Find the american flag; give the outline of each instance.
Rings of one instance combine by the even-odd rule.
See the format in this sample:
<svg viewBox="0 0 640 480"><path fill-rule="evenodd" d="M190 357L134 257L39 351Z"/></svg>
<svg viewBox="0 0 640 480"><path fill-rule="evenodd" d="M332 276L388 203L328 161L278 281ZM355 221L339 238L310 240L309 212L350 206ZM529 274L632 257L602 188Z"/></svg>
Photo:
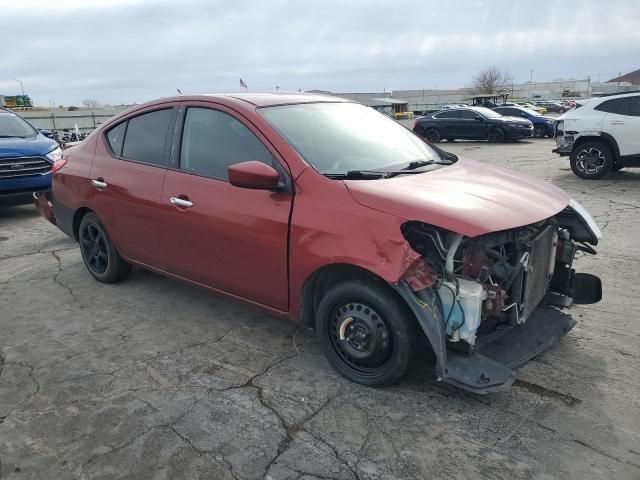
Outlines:
<svg viewBox="0 0 640 480"><path fill-rule="evenodd" d="M240 87L243 88L247 89L248 88L246 83L240 78L239 80L240 82Z"/></svg>

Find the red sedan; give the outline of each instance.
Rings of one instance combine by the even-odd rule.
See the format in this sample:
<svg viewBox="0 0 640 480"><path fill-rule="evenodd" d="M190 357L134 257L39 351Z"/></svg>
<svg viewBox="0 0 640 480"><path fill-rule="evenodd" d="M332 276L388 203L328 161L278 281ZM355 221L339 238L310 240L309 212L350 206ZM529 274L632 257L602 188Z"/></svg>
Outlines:
<svg viewBox="0 0 640 480"><path fill-rule="evenodd" d="M45 217L78 241L88 272L103 283L124 280L135 265L236 297L316 329L329 361L343 376L362 384L378 387L394 383L405 374L420 346L430 345L436 357L436 374L444 381L481 393L507 388L514 380L513 367L530 359L565 334L576 323L561 310L574 302L595 303L602 297L599 278L574 272L572 263L576 249L591 253L601 233L590 215L564 192L549 184L513 172L452 155L428 144L401 125L365 106L332 97L297 94L232 94L167 98L137 106L105 123L54 165L52 196L40 195L35 201Z"/></svg>

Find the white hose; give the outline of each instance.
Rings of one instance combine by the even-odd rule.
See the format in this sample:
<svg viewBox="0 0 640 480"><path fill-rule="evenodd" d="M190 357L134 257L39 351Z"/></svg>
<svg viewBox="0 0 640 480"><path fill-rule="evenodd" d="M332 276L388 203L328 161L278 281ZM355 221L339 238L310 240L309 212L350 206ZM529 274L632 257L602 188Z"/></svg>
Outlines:
<svg viewBox="0 0 640 480"><path fill-rule="evenodd" d="M446 272L453 275L454 271L454 257L460 244L462 240L463 236L462 234L456 234L448 250L446 259L445 268Z"/></svg>

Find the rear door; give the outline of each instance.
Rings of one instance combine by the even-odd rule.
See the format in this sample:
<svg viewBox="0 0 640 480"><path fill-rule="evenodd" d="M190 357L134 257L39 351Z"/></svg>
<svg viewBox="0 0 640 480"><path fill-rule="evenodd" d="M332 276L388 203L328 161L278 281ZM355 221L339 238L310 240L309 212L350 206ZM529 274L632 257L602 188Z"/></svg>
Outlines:
<svg viewBox="0 0 640 480"><path fill-rule="evenodd" d="M127 258L157 268L164 269L164 251L161 236L163 223L161 198L170 142L170 136L177 112L172 103L147 109L128 118L106 131L103 140L99 140L90 176L93 193L90 197L90 208L94 210L106 228L121 254Z"/></svg>
<svg viewBox="0 0 640 480"><path fill-rule="evenodd" d="M485 138L485 131L486 127L484 118L478 113L471 110L459 110L459 115L460 117L458 121L459 127L460 135L464 135L464 138L475 139L480 139ZM482 117L481 121L476 117Z"/></svg>
<svg viewBox="0 0 640 480"><path fill-rule="evenodd" d="M609 100L596 107L595 110L607 112L603 125L603 130L613 136L617 142L621 156L640 155L640 96L626 97Z"/></svg>
<svg viewBox="0 0 640 480"><path fill-rule="evenodd" d="M435 114L433 118L437 120L436 121L435 125L443 139L449 138L460 138L458 133L460 129L458 124L459 116L458 110L448 110Z"/></svg>
<svg viewBox="0 0 640 480"><path fill-rule="evenodd" d="M234 295L283 311L288 309L288 279L287 258L289 219L293 198L292 193L238 188L228 183L227 166L240 162L256 160L272 165L290 186L288 170L275 150L253 125L235 112L221 105L194 102L183 104L176 142L174 168L167 172L162 197L166 212L164 231L168 270L174 274Z"/></svg>

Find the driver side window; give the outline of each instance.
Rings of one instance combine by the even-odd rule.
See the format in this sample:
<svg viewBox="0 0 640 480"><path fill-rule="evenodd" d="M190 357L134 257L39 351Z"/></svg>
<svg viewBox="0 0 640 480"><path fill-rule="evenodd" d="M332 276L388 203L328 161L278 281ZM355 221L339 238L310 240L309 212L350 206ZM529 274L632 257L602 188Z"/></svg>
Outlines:
<svg viewBox="0 0 640 480"><path fill-rule="evenodd" d="M273 166L274 160L271 154L258 138L246 127L232 116L221 111L207 108L189 107L186 112L182 136L180 159L180 170L214 178L228 180L227 168L231 165L246 161L257 160L267 164Z"/></svg>

